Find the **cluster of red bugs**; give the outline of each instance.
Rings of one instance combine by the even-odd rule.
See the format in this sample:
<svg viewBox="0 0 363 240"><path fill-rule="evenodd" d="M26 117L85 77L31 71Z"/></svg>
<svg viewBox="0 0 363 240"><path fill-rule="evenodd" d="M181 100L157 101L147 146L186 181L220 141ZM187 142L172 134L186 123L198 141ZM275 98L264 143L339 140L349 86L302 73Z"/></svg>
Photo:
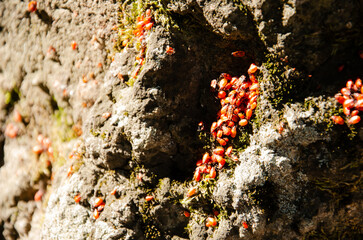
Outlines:
<svg viewBox="0 0 363 240"><path fill-rule="evenodd" d="M349 124L356 124L360 122L361 118L359 115L359 111L363 111L363 91L362 80L358 77L354 83L352 80L347 80L346 87L341 88L341 92L336 94L335 98L339 103L343 105L343 112L346 116L347 122ZM345 121L341 116L332 116L331 118L335 124L343 125Z"/></svg>
<svg viewBox="0 0 363 240"><path fill-rule="evenodd" d="M94 202L93 205L92 210L93 208L93 217L96 219L98 219L105 206L105 203L101 197L97 197ZM80 194L78 194L74 196L74 200L77 204L78 203L81 201L81 197Z"/></svg>
<svg viewBox="0 0 363 240"><path fill-rule="evenodd" d="M105 206L105 204L102 198L100 197L99 197L94 201L93 210L94 208L93 217L96 219L98 219L100 214L103 210Z"/></svg>
<svg viewBox="0 0 363 240"><path fill-rule="evenodd" d="M69 159L72 160L77 160L81 159L83 154L81 149L80 147L81 143L79 142L77 142L74 146L71 153L68 156ZM74 173L74 169L72 164L68 169L67 172L67 177L69 177Z"/></svg>
<svg viewBox="0 0 363 240"><path fill-rule="evenodd" d="M135 80L139 72L145 61L146 47L146 42L145 37L148 31L152 28L154 24L152 20L151 14L151 10L147 9L144 14L141 15L137 17L136 22L136 28L137 29L133 30L133 34L140 45L140 50L137 56L136 57L136 63L137 65L134 71L131 76ZM129 40L125 39L122 43L123 47L127 47Z"/></svg>
<svg viewBox="0 0 363 240"><path fill-rule="evenodd" d="M8 137L12 138L16 138L18 135L19 130L17 126L12 123L9 123L6 127L5 131L5 135ZM16 110L14 111L13 120L17 123L23 122L22 121L22 117L20 113Z"/></svg>
<svg viewBox="0 0 363 240"><path fill-rule="evenodd" d="M13 123L9 123L6 127L5 131L5 135L11 138L16 138L18 134L18 130L19 132L17 125L16 127Z"/></svg>
<svg viewBox="0 0 363 240"><path fill-rule="evenodd" d="M41 134L39 134L37 138L37 140L38 144L34 146L32 150L35 154L39 155L44 152L46 152L47 153L49 158L52 159L53 159L53 149L51 146L51 141L49 138L45 137Z"/></svg>
<svg viewBox="0 0 363 240"><path fill-rule="evenodd" d="M230 157L233 161L238 161L238 158L232 154L233 149L232 146L226 147L231 138L235 138L237 134L237 125L243 127L247 125L248 121L251 117L253 112L257 105L257 100L259 93L259 85L257 80L255 74L258 69L255 64L251 64L248 70L249 78L247 78L243 75L240 77L233 77L225 72L221 74L218 80L214 80L210 83L213 90L218 92L217 96L220 101L222 107L218 114L218 118L217 122L213 122L211 126L211 135L220 145L215 148L210 152L206 152L203 156L201 160L197 161L197 167L194 176L194 180L198 182L206 175L206 178L215 178L217 173L217 165L220 170L226 164L225 156Z"/></svg>

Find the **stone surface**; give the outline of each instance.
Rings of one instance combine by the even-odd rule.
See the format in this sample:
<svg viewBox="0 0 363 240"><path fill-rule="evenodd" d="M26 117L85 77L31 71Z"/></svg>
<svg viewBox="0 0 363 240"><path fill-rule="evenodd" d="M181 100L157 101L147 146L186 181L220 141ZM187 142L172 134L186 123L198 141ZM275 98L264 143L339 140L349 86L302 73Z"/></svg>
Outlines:
<svg viewBox="0 0 363 240"><path fill-rule="evenodd" d="M333 97L349 78L362 77L362 29L360 18L363 5L356 1L321 0L287 1L184 0L180 1L70 1L52 0L38 1L37 12L27 12L28 1L6 0L0 3L0 187L0 239L258 239L358 239L362 225L361 168L363 131L360 123L354 126L332 124L329 117L343 111ZM247 69L252 62L259 66L260 95L257 108L248 126L240 129L233 143L238 162L227 159L225 167L219 171L215 180L196 182L192 180L195 164L206 150L216 146L209 138L208 131L221 106L210 90L210 81L225 73L235 76L247 75ZM153 27L146 35L145 62L136 78L131 82L138 50L132 47L120 50L118 35L129 30L119 22L122 9L127 9L130 20L137 16L140 7L151 8L155 22ZM101 197L106 204L98 219L93 218L96 197ZM50 148L43 143L41 153L34 153L33 147L40 145L39 134L51 141ZM17 130L16 137L5 136L5 129L12 124ZM214 216L217 220L217 227L205 227L206 218ZM246 54L243 58L232 57L231 52L244 50ZM205 130L197 132L199 121L204 121ZM186 194L192 186L197 192L191 197ZM175 54L165 52L168 47L173 47ZM78 204L73 198L78 194L82 197ZM17 111L22 117L21 122L15 118ZM72 50L71 41L78 43ZM154 198L147 202L146 196Z"/></svg>

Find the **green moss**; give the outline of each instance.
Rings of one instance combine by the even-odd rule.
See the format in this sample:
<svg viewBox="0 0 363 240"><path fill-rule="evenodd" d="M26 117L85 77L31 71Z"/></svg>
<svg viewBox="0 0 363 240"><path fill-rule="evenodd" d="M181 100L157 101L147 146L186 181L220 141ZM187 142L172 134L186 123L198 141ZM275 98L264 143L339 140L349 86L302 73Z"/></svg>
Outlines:
<svg viewBox="0 0 363 240"><path fill-rule="evenodd" d="M68 142L77 137L77 136L73 129L72 130L73 122L73 121L71 117L67 113L64 109L60 108L59 109L55 111L52 117L53 121L52 132L52 138L59 140L62 142Z"/></svg>
<svg viewBox="0 0 363 240"><path fill-rule="evenodd" d="M341 104L337 104L336 100L333 98L327 98L323 97L315 98L310 97L305 99L303 104L302 111L309 111L313 110L314 113L312 117L308 120L311 121L318 130L320 132L326 134L331 133L334 129L336 130L338 129L351 140L352 140L356 137L358 133L356 125L350 125L346 124L342 125L336 125L331 119L332 116L340 116L344 119L348 119L343 113L343 108ZM325 108L323 108L318 104L322 102L326 102L324 103Z"/></svg>
<svg viewBox="0 0 363 240"><path fill-rule="evenodd" d="M260 82L267 81L273 85L273 88L267 89L266 95L274 107L278 109L282 109L285 104L294 102L301 94L301 89L302 84L305 80L299 72L293 69L279 58L278 56L271 54L267 54L265 57L266 61L262 64L269 72L267 79L259 79Z"/></svg>
<svg viewBox="0 0 363 240"><path fill-rule="evenodd" d="M114 50L117 52L119 52L125 47L135 47L137 50L141 48L135 39L133 32L136 28L136 21L137 17L144 13L147 9L151 9L153 20L156 24L162 25L164 29L169 30L172 28L179 28L175 21L172 18L167 8L167 4L171 1L153 0L131 0L122 2L120 5L119 12L119 21L118 32L119 36L117 42L115 43ZM125 40L129 42L124 46L122 44Z"/></svg>
<svg viewBox="0 0 363 240"><path fill-rule="evenodd" d="M114 52L121 52L125 48L133 48L141 54L140 50L143 50L143 56L146 56L147 46L142 45L142 44L135 35L135 31L137 30L137 18L143 15L146 10L151 10L151 15L154 26L159 25L163 26L163 29L170 30L170 28L179 28L175 22L172 18L170 13L167 9L167 4L171 1L159 0L127 0L120 3L119 14L118 37L114 47ZM144 65L139 65L140 63L135 60L135 65L132 76L125 82L130 87L134 85L136 79L138 74L142 69ZM153 29L149 30L152 31Z"/></svg>
<svg viewBox="0 0 363 240"><path fill-rule="evenodd" d="M241 0L234 0L232 1L234 6L235 6L245 15L249 14L248 13L248 9L247 6L244 5Z"/></svg>
<svg viewBox="0 0 363 240"><path fill-rule="evenodd" d="M12 109L16 102L20 100L21 94L18 88L16 87L15 87L10 91L6 91L4 95L5 97L4 104L5 102L7 111L10 111Z"/></svg>
<svg viewBox="0 0 363 240"><path fill-rule="evenodd" d="M146 201L145 201L141 207L140 209L140 213L142 217L143 224L142 228L143 228L144 235L146 239L163 239L162 236L162 234L158 227L155 223L156 222L155 218L151 215L150 211L153 206L152 207L153 202L151 200L150 202Z"/></svg>
<svg viewBox="0 0 363 240"><path fill-rule="evenodd" d="M135 81L135 79L133 78L129 78L128 82L127 80L126 83L129 87L132 87L134 85Z"/></svg>
<svg viewBox="0 0 363 240"><path fill-rule="evenodd" d="M101 133L94 130L95 129L90 129L90 133L95 137L98 137L100 134Z"/></svg>

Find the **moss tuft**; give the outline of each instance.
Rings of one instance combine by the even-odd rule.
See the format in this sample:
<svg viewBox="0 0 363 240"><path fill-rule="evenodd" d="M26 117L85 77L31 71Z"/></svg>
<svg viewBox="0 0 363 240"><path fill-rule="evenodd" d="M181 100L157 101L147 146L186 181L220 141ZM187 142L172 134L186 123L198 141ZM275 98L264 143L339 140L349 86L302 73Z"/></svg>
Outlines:
<svg viewBox="0 0 363 240"><path fill-rule="evenodd" d="M266 54L266 59L263 65L269 72L267 79L259 79L262 81L268 81L271 86L266 92L268 99L277 110L284 108L284 104L291 103L298 99L298 97L302 95L301 92L301 88L300 88L305 81L304 77L297 70L292 68L285 62L281 60L278 56L271 54Z"/></svg>

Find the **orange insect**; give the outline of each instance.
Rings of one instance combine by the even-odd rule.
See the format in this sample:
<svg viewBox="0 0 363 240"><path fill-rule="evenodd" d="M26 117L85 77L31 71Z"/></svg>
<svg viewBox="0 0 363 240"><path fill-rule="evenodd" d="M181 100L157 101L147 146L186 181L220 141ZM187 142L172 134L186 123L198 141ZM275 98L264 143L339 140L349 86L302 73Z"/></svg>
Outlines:
<svg viewBox="0 0 363 240"><path fill-rule="evenodd" d="M14 112L13 118L15 122L22 122L22 117L20 113L16 110Z"/></svg>
<svg viewBox="0 0 363 240"><path fill-rule="evenodd" d="M81 198L80 194L78 194L74 197L74 201L77 203L79 203L81 199Z"/></svg>
<svg viewBox="0 0 363 240"><path fill-rule="evenodd" d="M70 166L67 172L67 177L71 176L73 173L73 166Z"/></svg>
<svg viewBox="0 0 363 240"><path fill-rule="evenodd" d="M342 87L341 92L344 96L350 96L351 92L348 88L343 88Z"/></svg>
<svg viewBox="0 0 363 240"><path fill-rule="evenodd" d="M202 161L203 164L207 164L209 162L210 158L210 157L209 153L205 153L203 156Z"/></svg>
<svg viewBox="0 0 363 240"><path fill-rule="evenodd" d="M246 119L242 119L239 121L239 125L241 126L245 126L249 123L248 122Z"/></svg>
<svg viewBox="0 0 363 240"><path fill-rule="evenodd" d="M111 113L110 112L106 112L102 114L102 118L103 118L107 119L111 117Z"/></svg>
<svg viewBox="0 0 363 240"><path fill-rule="evenodd" d="M96 198L96 200L94 202L94 206L95 208L103 204L104 204L104 202L102 198L100 197Z"/></svg>
<svg viewBox="0 0 363 240"><path fill-rule="evenodd" d="M94 209L93 216L95 219L98 219L100 215L99 211L96 209Z"/></svg>
<svg viewBox="0 0 363 240"><path fill-rule="evenodd" d="M252 63L249 68L248 70L248 74L254 74L258 69L258 67L254 64Z"/></svg>
<svg viewBox="0 0 363 240"><path fill-rule="evenodd" d="M225 152L224 148L219 146L220 147L216 147L213 151L214 154L221 156L223 156L224 152Z"/></svg>
<svg viewBox="0 0 363 240"><path fill-rule="evenodd" d="M101 205L97 207L98 212L102 212L105 206L104 202L102 205L101 203Z"/></svg>
<svg viewBox="0 0 363 240"><path fill-rule="evenodd" d="M115 187L111 192L110 194L112 195L116 195L117 191L117 187Z"/></svg>
<svg viewBox="0 0 363 240"><path fill-rule="evenodd" d="M248 229L248 225L247 222L243 221L242 224L245 229Z"/></svg>
<svg viewBox="0 0 363 240"><path fill-rule="evenodd" d="M35 1L30 1L28 5L28 11L31 12L35 12L37 9L37 2Z"/></svg>
<svg viewBox="0 0 363 240"><path fill-rule="evenodd" d="M357 88L358 89L362 87L362 80L359 78L357 78L355 82L355 85Z"/></svg>
<svg viewBox="0 0 363 240"><path fill-rule="evenodd" d="M237 57L244 57L245 56L245 52L243 51L234 51L236 52L232 52L232 56Z"/></svg>
<svg viewBox="0 0 363 240"><path fill-rule="evenodd" d="M166 52L168 55L172 55L175 54L175 49L169 46L168 46L166 50Z"/></svg>
<svg viewBox="0 0 363 240"><path fill-rule="evenodd" d="M247 109L246 112L246 119L250 119L252 115L252 109Z"/></svg>
<svg viewBox="0 0 363 240"><path fill-rule="evenodd" d="M226 139L218 138L216 139L221 146L224 146L228 143L224 140Z"/></svg>
<svg viewBox="0 0 363 240"><path fill-rule="evenodd" d="M43 151L43 147L39 145L35 145L32 150L33 152L34 153L38 155L42 153Z"/></svg>
<svg viewBox="0 0 363 240"><path fill-rule="evenodd" d="M191 196L195 195L196 191L196 189L195 188L191 188L188 190L187 197L191 197Z"/></svg>
<svg viewBox="0 0 363 240"><path fill-rule="evenodd" d="M202 121L198 123L198 131L203 131L204 129L204 125L203 121Z"/></svg>
<svg viewBox="0 0 363 240"><path fill-rule="evenodd" d="M355 124L359 123L361 119L360 116L356 116L358 115L351 117L348 121L349 124Z"/></svg>
<svg viewBox="0 0 363 240"><path fill-rule="evenodd" d="M222 99L226 97L226 92L224 91L219 91L218 94L218 98Z"/></svg>
<svg viewBox="0 0 363 240"><path fill-rule="evenodd" d="M153 23L148 23L145 25L145 29L148 30L149 30L153 27Z"/></svg>
<svg viewBox="0 0 363 240"><path fill-rule="evenodd" d="M37 201L41 201L44 193L44 191L39 189L35 194L34 196L34 200Z"/></svg>
<svg viewBox="0 0 363 240"><path fill-rule="evenodd" d="M14 125L11 123L9 123L6 128L5 131L5 135L11 138L13 138L17 137L18 133L18 128Z"/></svg>
<svg viewBox="0 0 363 240"><path fill-rule="evenodd" d="M216 177L216 171L214 167L212 167L209 174L209 177L213 179Z"/></svg>
<svg viewBox="0 0 363 240"><path fill-rule="evenodd" d="M346 108L350 109L354 107L354 99L348 99L343 102L343 107Z"/></svg>
<svg viewBox="0 0 363 240"><path fill-rule="evenodd" d="M188 218L190 217L190 213L188 211L184 211L184 216Z"/></svg>
<svg viewBox="0 0 363 240"><path fill-rule="evenodd" d="M76 50L78 46L78 45L74 40L73 42L72 40L71 45L72 50Z"/></svg>
<svg viewBox="0 0 363 240"><path fill-rule="evenodd" d="M206 220L206 227L215 227L217 224L217 222L215 218L213 217L208 217Z"/></svg>
<svg viewBox="0 0 363 240"><path fill-rule="evenodd" d="M332 116L331 118L335 124L343 125L344 123L344 121L342 117L338 116Z"/></svg>
<svg viewBox="0 0 363 240"><path fill-rule="evenodd" d="M145 197L146 202L147 201L151 201L154 197L150 195L149 195Z"/></svg>
<svg viewBox="0 0 363 240"><path fill-rule="evenodd" d="M230 156L231 152L232 154L233 147L231 146L227 148L226 153L227 156Z"/></svg>
<svg viewBox="0 0 363 240"><path fill-rule="evenodd" d="M199 169L200 168L197 168L194 174L194 180L198 182L201 180L201 173Z"/></svg>

